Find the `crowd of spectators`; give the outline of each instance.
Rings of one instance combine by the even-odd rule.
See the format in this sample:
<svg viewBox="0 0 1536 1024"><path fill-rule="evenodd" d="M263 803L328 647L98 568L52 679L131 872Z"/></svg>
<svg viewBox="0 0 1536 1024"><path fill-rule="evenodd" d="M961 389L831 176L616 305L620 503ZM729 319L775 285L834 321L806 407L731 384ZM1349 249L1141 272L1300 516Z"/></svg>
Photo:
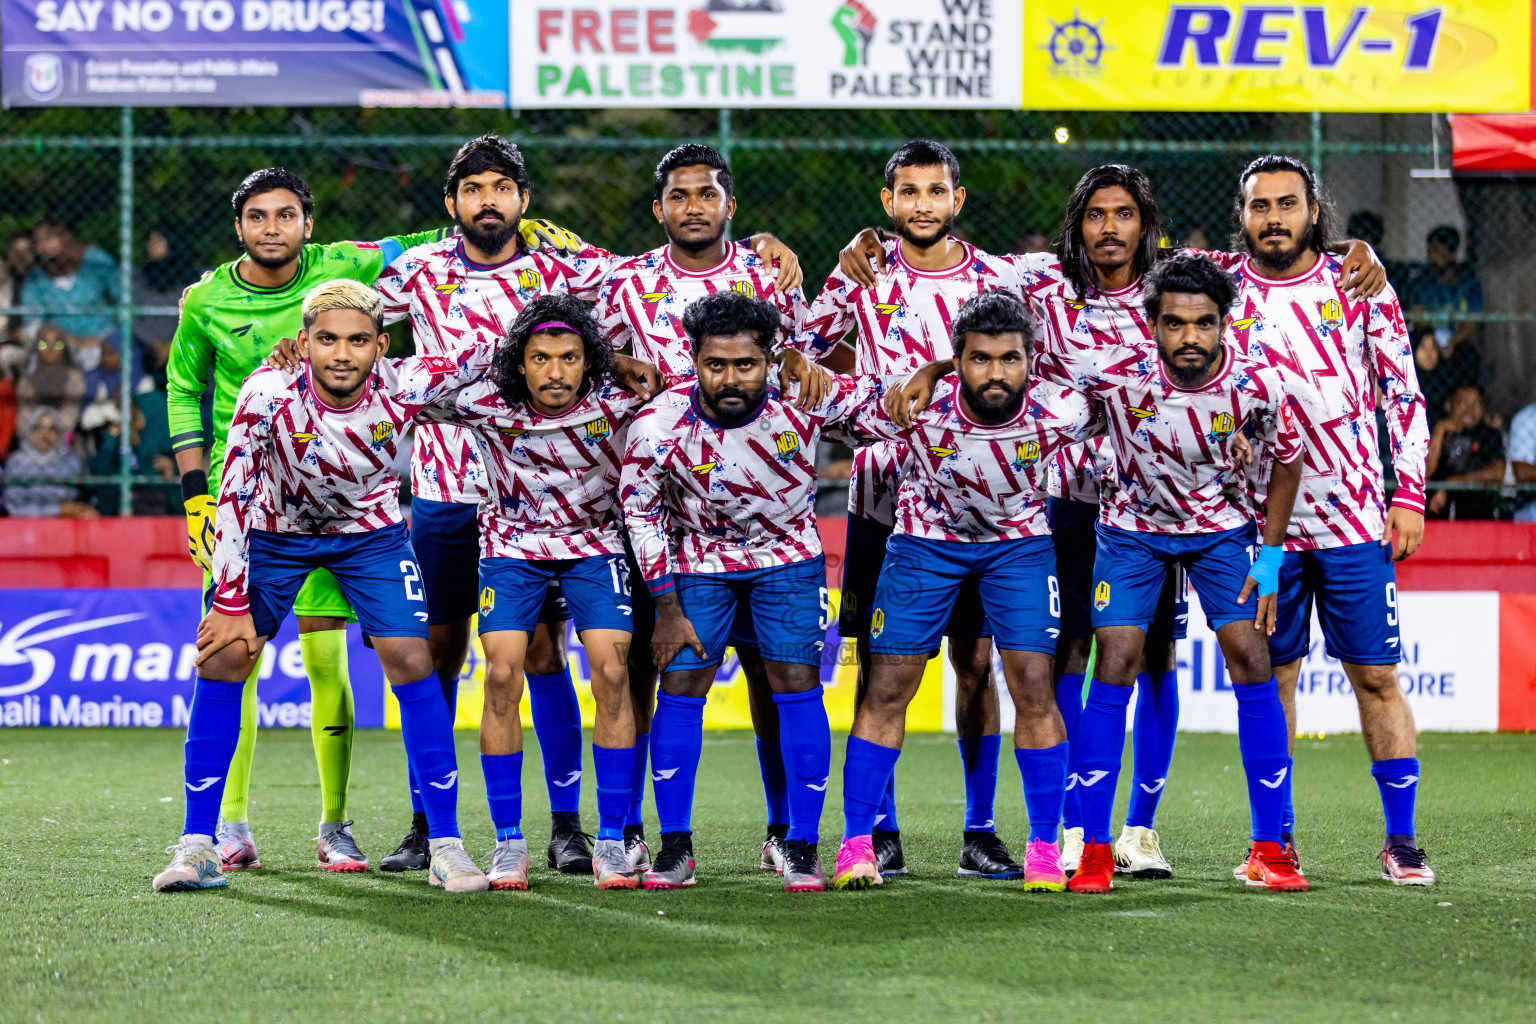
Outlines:
<svg viewBox="0 0 1536 1024"><path fill-rule="evenodd" d="M120 490L114 483L82 483L76 477L116 475L122 469L124 360L129 364L128 467L134 475L157 477L166 484L133 486L131 511L138 515L177 512L176 469L171 455L165 393L165 370L177 317L137 317L130 338L123 339L118 319L122 280L118 263L101 248L81 242L69 225L47 220L7 238L0 270L0 307L25 310L0 317L0 458L4 467L3 509L11 515L89 517L119 513ZM195 280L199 270L178 246L176 231L160 224L146 236L142 261L133 274L133 302L148 306L176 306L183 287Z"/></svg>

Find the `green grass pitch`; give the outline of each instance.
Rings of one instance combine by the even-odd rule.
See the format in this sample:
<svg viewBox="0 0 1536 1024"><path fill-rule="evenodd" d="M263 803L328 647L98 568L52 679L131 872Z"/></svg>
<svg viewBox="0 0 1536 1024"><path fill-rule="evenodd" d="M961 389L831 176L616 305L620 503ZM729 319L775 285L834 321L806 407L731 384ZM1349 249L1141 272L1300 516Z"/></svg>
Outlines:
<svg viewBox="0 0 1536 1024"><path fill-rule="evenodd" d="M1419 832L1442 881L1432 889L1397 889L1379 880L1380 808L1358 735L1299 740L1296 756L1301 845L1313 892L1293 896L1246 890L1229 876L1243 849L1248 822L1235 736L1182 735L1159 821L1174 880L1120 883L1109 896L1025 895L1018 885L954 877L962 802L954 739L914 733L897 769L902 823L911 875L870 892L788 895L756 867L762 820L760 784L750 735L707 733L695 820L700 885L685 893L597 892L586 879L536 872L530 892L450 896L429 888L423 874L335 876L316 870L311 839L319 798L307 733L264 732L258 746L252 815L265 869L234 874L225 890L159 896L148 885L179 831L181 734L170 730L37 730L0 731L0 1021L87 1021L550 1021L557 1012L602 1021L1052 1020L1219 1021L1531 1021L1536 1018L1536 735L1423 735ZM366 733L356 743L352 813L359 842L375 860L392 850L407 822L398 734ZM471 852L484 854L490 835L472 734L459 734L462 819ZM1001 835L1021 855L1025 822L1016 766L1004 754L997 812ZM542 779L532 751L527 766L526 833L540 851L548 833ZM821 833L828 869L841 831L836 764ZM595 823L589 772L585 821Z"/></svg>

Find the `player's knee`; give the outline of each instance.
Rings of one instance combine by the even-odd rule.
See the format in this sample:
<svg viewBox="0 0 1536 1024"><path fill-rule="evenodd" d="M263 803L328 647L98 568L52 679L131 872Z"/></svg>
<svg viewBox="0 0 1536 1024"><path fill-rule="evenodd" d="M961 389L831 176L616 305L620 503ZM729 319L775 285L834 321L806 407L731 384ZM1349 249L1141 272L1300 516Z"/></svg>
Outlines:
<svg viewBox="0 0 1536 1024"><path fill-rule="evenodd" d="M1095 668L1095 676L1104 681L1116 684L1127 684L1133 680L1140 660L1139 653L1126 646L1118 644L1107 644L1100 647L1097 653Z"/></svg>
<svg viewBox="0 0 1536 1024"><path fill-rule="evenodd" d="M1364 665L1354 666L1350 672L1352 686L1360 697L1383 701L1403 700L1402 692L1398 684L1396 665Z"/></svg>
<svg viewBox="0 0 1536 1024"><path fill-rule="evenodd" d="M483 684L486 712L500 718L515 713L522 696L522 675L514 670L509 662L493 661L486 666Z"/></svg>
<svg viewBox="0 0 1536 1024"><path fill-rule="evenodd" d="M1271 678L1273 671L1267 647L1262 644L1244 646L1230 653L1224 652L1227 661L1229 673L1234 683L1243 684L1265 683Z"/></svg>
<svg viewBox="0 0 1536 1024"><path fill-rule="evenodd" d="M622 702L629 700L628 673L626 667L622 660L615 659L590 666L593 698L599 710L616 712Z"/></svg>

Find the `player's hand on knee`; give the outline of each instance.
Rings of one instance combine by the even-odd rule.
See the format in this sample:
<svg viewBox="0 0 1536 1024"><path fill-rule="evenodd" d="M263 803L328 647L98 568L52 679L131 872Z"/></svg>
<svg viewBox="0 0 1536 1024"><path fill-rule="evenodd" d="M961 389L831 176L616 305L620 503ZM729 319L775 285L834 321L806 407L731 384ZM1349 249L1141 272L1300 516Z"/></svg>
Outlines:
<svg viewBox="0 0 1536 1024"><path fill-rule="evenodd" d="M576 254L584 248L583 240L574 232L541 218L524 218L519 221L518 229L519 237L529 248L565 254Z"/></svg>
<svg viewBox="0 0 1536 1024"><path fill-rule="evenodd" d="M276 343L271 352L263 361L263 366L287 372L297 372L302 367L295 339L289 338L283 338Z"/></svg>
<svg viewBox="0 0 1536 1024"><path fill-rule="evenodd" d="M194 664L201 666L207 661L232 644L243 642L245 646L244 656L248 661L256 656L259 644L252 615L248 612L236 616L213 610L205 615L198 628L197 639L198 655Z"/></svg>
<svg viewBox="0 0 1536 1024"><path fill-rule="evenodd" d="M887 269L885 253L877 229L867 228L860 231L839 254L839 267L843 274L862 287L871 288L875 286L878 274L884 274ZM872 268L870 260L875 262Z"/></svg>
<svg viewBox="0 0 1536 1024"><path fill-rule="evenodd" d="M1410 557L1422 542L1425 529L1424 514L1399 506L1391 506L1388 511L1383 533L1380 542L1382 546L1392 545L1393 551L1393 561L1400 561ZM1436 494L1446 494L1441 491Z"/></svg>
<svg viewBox="0 0 1536 1024"><path fill-rule="evenodd" d="M796 253L774 235L765 232L751 236L750 245L760 258L778 268L775 280L775 290L782 294L800 286L803 281L803 273Z"/></svg>

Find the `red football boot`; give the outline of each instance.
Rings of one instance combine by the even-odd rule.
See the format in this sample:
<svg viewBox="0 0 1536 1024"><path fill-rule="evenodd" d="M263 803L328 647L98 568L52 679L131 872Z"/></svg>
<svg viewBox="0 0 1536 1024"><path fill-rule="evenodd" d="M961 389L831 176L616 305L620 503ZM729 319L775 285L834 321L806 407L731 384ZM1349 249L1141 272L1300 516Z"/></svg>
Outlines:
<svg viewBox="0 0 1536 1024"><path fill-rule="evenodd" d="M1068 891L1078 893L1102 894L1111 891L1115 866L1112 844L1104 842L1088 841L1084 846L1081 860L1077 870L1068 883Z"/></svg>
<svg viewBox="0 0 1536 1024"><path fill-rule="evenodd" d="M1248 868L1246 884L1250 887L1261 887L1278 892L1304 892L1309 890L1309 882L1298 870L1291 854L1277 842L1254 842L1248 858Z"/></svg>

